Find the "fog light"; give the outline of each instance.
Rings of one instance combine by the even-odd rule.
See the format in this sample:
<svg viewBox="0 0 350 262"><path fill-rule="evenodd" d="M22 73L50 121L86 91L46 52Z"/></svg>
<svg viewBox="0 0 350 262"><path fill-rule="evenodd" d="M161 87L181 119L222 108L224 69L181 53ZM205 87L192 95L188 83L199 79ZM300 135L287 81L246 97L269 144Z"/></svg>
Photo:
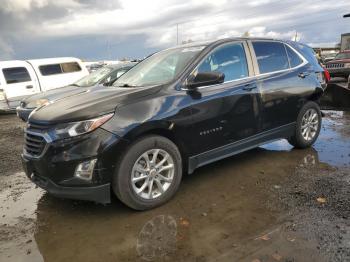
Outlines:
<svg viewBox="0 0 350 262"><path fill-rule="evenodd" d="M81 178L81 179L90 180L92 179L93 172L97 159L94 159L80 163L77 167L75 171L75 176Z"/></svg>

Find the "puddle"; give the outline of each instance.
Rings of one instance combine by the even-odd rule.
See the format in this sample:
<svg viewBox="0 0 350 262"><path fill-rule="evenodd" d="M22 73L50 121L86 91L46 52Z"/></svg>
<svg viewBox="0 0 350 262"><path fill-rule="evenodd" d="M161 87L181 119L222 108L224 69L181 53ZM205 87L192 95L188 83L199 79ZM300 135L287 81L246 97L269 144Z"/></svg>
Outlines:
<svg viewBox="0 0 350 262"><path fill-rule="evenodd" d="M290 216L290 210L280 208L281 199L278 192L291 190L294 194L295 188L289 188L300 169L311 178L315 177L315 168L324 169L326 173L333 168L350 166L350 140L347 132L350 122L349 114L327 112L319 139L313 148L302 150L295 150L284 140L261 147L198 169L191 175L185 177L176 195L169 203L156 209L144 212L135 212L124 206L116 199L109 205L104 206L88 202L65 200L52 197L34 186L22 173L0 178L0 183L5 185L0 192L1 235L0 240L0 261L204 261L251 261L258 257L265 261L273 261L281 257L287 261L299 261L303 258L310 257L310 261L323 261L317 250L317 243L311 236L289 231L288 226L293 226ZM255 240L270 231L275 233L268 235L268 240Z"/></svg>
<svg viewBox="0 0 350 262"><path fill-rule="evenodd" d="M322 128L319 137L313 147L316 151L318 161L329 164L329 165L341 167L350 165L350 113L341 111L323 111L328 116L323 118L322 124ZM285 140L281 140L260 147L272 151L283 151L287 152L293 150L293 147Z"/></svg>

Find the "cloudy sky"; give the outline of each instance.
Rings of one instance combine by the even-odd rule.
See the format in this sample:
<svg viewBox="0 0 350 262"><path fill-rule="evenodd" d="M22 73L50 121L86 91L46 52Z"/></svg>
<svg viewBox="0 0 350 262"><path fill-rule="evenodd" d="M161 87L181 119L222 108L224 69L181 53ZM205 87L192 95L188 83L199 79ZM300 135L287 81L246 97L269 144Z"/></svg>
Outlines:
<svg viewBox="0 0 350 262"><path fill-rule="evenodd" d="M0 0L0 60L37 58L61 56L74 56L89 60L114 59L125 57L139 58L166 47L177 45L177 24L178 26L178 41L213 39L234 36L240 36L246 31L252 36L263 36L287 39L293 39L297 30L299 40L305 43L316 45L333 45L339 41L341 33L350 32L350 18L344 19L342 15L350 12L350 0L336 0L330 1L318 0L165 0L36 0Z"/></svg>

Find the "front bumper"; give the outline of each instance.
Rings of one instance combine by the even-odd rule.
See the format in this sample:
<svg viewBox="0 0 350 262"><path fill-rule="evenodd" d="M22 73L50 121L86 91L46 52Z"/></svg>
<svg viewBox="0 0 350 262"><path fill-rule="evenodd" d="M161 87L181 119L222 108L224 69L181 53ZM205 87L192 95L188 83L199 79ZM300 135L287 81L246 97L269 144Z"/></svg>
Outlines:
<svg viewBox="0 0 350 262"><path fill-rule="evenodd" d="M0 103L0 113L5 114L9 113L13 113L14 111L11 107L10 109L8 102L5 100L1 100Z"/></svg>
<svg viewBox="0 0 350 262"><path fill-rule="evenodd" d="M105 130L100 128L88 134L70 139L51 142L47 143L42 155L35 157L31 157L25 150L22 156L23 167L26 174L33 182L50 193L58 197L93 201L99 203L110 203L110 186L112 179L112 175L115 169L116 151L121 140L119 137ZM76 167L81 163L93 159L97 159L91 180L85 180L75 176Z"/></svg>
<svg viewBox="0 0 350 262"><path fill-rule="evenodd" d="M331 77L348 77L350 74L350 68L326 68L329 72Z"/></svg>
<svg viewBox="0 0 350 262"><path fill-rule="evenodd" d="M23 167L28 178L35 184L49 193L55 196L63 198L83 200L93 201L99 203L105 204L110 203L110 183L105 184L96 186L84 187L74 187L62 186L58 185L49 179L48 178L37 175L31 166L30 162L22 156L22 161Z"/></svg>

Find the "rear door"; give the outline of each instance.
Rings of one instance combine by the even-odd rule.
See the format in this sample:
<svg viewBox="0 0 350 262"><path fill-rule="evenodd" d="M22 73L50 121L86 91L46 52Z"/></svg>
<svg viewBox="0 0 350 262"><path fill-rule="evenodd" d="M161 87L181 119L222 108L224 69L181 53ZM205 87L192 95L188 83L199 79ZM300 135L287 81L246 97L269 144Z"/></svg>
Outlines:
<svg viewBox="0 0 350 262"><path fill-rule="evenodd" d="M4 90L7 98L9 102L11 108L16 107L19 103L19 101L26 97L34 94L40 92L40 87L35 73L32 67L27 63L23 61L15 61L17 62L5 63L1 66L1 71L3 78L3 83L2 87Z"/></svg>
<svg viewBox="0 0 350 262"><path fill-rule="evenodd" d="M262 131L266 131L286 125L295 122L299 111L303 103L303 99L311 90L310 85L314 84L309 80L308 64L304 58L288 45L279 41L255 40L251 42L251 48L256 58L257 85L261 93L261 98L263 119L262 124Z"/></svg>

